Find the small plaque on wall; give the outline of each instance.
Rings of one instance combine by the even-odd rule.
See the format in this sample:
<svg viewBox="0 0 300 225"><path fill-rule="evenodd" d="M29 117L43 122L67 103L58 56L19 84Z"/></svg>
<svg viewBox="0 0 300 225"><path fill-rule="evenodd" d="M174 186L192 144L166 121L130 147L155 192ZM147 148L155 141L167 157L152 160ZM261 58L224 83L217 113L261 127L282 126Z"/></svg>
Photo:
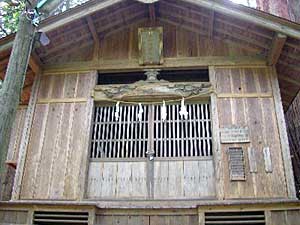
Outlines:
<svg viewBox="0 0 300 225"><path fill-rule="evenodd" d="M249 131L247 127L238 127L232 126L234 127L228 127L222 128L220 129L220 133L221 143L249 143L250 141L249 135Z"/></svg>
<svg viewBox="0 0 300 225"><path fill-rule="evenodd" d="M163 63L163 58L162 54L163 46L163 28L161 27L152 27L150 28L139 28L138 31L139 41L138 45L139 49L139 64L142 65L158 65Z"/></svg>

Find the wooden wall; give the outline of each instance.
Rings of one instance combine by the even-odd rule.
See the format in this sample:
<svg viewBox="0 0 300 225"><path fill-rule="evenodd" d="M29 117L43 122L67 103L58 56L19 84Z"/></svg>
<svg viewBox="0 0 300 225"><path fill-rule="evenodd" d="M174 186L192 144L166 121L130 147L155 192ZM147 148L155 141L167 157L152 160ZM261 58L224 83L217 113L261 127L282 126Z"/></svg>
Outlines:
<svg viewBox="0 0 300 225"><path fill-rule="evenodd" d="M15 120L12 128L7 157L7 161L16 162L18 159L19 149L22 135L23 131L26 113L27 107L25 106L20 106L17 111Z"/></svg>
<svg viewBox="0 0 300 225"><path fill-rule="evenodd" d="M87 187L87 198L94 199L142 199L176 199L215 198L215 182L213 162L211 159L196 160L180 160L164 161L156 160L153 164L153 171L146 165L150 162L145 161L129 162L131 161L119 162L90 162Z"/></svg>
<svg viewBox="0 0 300 225"><path fill-rule="evenodd" d="M285 115L289 140L290 147L292 160L293 164L293 168L295 179L296 189L298 197L300 197L300 144L300 91L290 106Z"/></svg>
<svg viewBox="0 0 300 225"><path fill-rule="evenodd" d="M12 225L14 224L19 225L28 224L27 221L28 213L25 209L24 211L20 210L0 210L0 225Z"/></svg>
<svg viewBox="0 0 300 225"><path fill-rule="evenodd" d="M266 216L267 224L278 225L284 225L282 224L289 225L298 225L300 220L300 210L296 209L294 210L290 210L286 211L282 210L278 211L270 211L266 213L267 217Z"/></svg>
<svg viewBox="0 0 300 225"><path fill-rule="evenodd" d="M90 122L92 107L89 103L90 92L95 84L96 73L67 73L46 74L42 76L27 152L21 192L21 199L77 199L83 196L84 191L85 167L88 151ZM227 144L221 144L221 166L212 177L221 173L221 179L217 181L224 194L223 198L227 199L250 198L268 198L287 197L287 192L278 126L270 75L267 68L244 68L215 67L218 116L220 129L231 125L240 126L248 126L250 131L250 143L246 144L234 145L243 147L245 155L246 175L246 181L230 181L226 150L231 145ZM256 54L246 47L242 49L234 44L214 39L212 40L169 24L161 23L164 28L164 57L222 56L244 56ZM137 24L121 30L101 39L99 59L121 61L125 59L138 59L137 38L137 28L144 24ZM102 185L102 180L94 176L99 170L99 163L94 168L90 167L87 194L89 198L116 197L113 193L130 193L130 190L124 189L124 184L116 185L112 193L103 193L97 187ZM205 193L200 191L198 185L188 183L188 179L180 178L184 185L173 193L163 194L158 195L157 198L172 198L177 194L192 192L187 197L196 198L212 196L213 191ZM272 171L266 171L263 150L266 146L270 148L271 154ZM257 171L249 172L248 148L252 149L257 167ZM170 188L172 179L160 187L161 183L154 183L157 189ZM157 173L158 178L169 176L175 171L162 170L162 174ZM163 165L167 167L184 168L186 163L175 162L179 165ZM140 185L140 198L145 198L144 186ZM108 186L111 182L109 178L111 174L106 174ZM210 180L206 183L212 187L214 183ZM144 177L143 172L141 168L139 177ZM126 180L126 176L120 175L121 179ZM118 164L115 168L110 170L117 170ZM201 173L194 175L200 177ZM117 179L117 175L111 179Z"/></svg>
<svg viewBox="0 0 300 225"><path fill-rule="evenodd" d="M233 125L241 127L248 127L250 135L250 143L244 144L221 144L221 150L222 154L221 158L223 163L220 170L224 171L224 196L226 199L243 198L265 198L286 197L287 193L280 139L278 127L278 123L275 111L274 98L272 91L271 76L266 68L216 68L215 70L218 100L217 100L220 128L224 128ZM229 174L227 148L234 146L243 148L245 156L246 181L230 181ZM265 147L270 147L272 168L272 172L268 172L265 166L265 160L263 150ZM249 160L248 151L249 147L254 154L253 160ZM250 164L256 164L257 171L250 172Z"/></svg>
<svg viewBox="0 0 300 225"><path fill-rule="evenodd" d="M227 42L226 40L210 39L204 36L191 31L188 31L177 26L162 22L158 22L158 26L163 26L163 45L164 43L163 53L164 57L168 58L179 57L216 56L249 56L254 55L258 52L246 46L242 48L238 45L231 42ZM115 32L101 39L99 56L100 60L110 60L133 59L138 59L138 27L148 26L146 22L142 22L125 29L115 31Z"/></svg>
<svg viewBox="0 0 300 225"><path fill-rule="evenodd" d="M81 181L83 175L89 140L90 119L91 115L90 111L91 107L88 100L90 96L92 88L95 84L96 73L87 73L79 74L76 73L72 74L66 74L48 75L42 76L38 94L38 98L33 120L26 159L21 192L21 199L77 199L82 192Z"/></svg>
<svg viewBox="0 0 300 225"><path fill-rule="evenodd" d="M115 225L121 224L136 225L179 225L183 224L188 225L198 225L198 216L196 215L184 215L186 216L180 215L154 215L150 216L140 215L132 215L128 216L124 215L97 215L96 218L95 225L108 225L106 224Z"/></svg>

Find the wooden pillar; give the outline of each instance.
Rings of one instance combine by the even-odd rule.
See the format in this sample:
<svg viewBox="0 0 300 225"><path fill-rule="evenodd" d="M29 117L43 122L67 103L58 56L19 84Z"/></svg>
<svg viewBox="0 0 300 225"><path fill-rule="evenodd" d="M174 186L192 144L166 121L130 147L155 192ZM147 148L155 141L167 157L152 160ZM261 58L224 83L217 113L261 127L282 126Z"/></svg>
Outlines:
<svg viewBox="0 0 300 225"><path fill-rule="evenodd" d="M215 176L215 184L217 197L220 201L224 199L224 175L222 167L222 156L220 140L219 135L219 122L218 117L217 98L217 94L212 92L211 97L211 113L212 123L213 151L214 162ZM216 90L216 80L215 67L211 66L209 68L209 78L214 90L215 92Z"/></svg>
<svg viewBox="0 0 300 225"><path fill-rule="evenodd" d="M203 210L202 212L202 210L198 208L198 225L205 225L205 214Z"/></svg>
<svg viewBox="0 0 300 225"><path fill-rule="evenodd" d="M5 165L5 162L7 154L11 130L15 117L25 79L27 69L31 50L32 48L35 32L35 28L28 19L26 14L22 13L19 20L18 31L15 38L6 73L6 76L1 89L0 90L0 159L0 199L5 200L9 200L10 196L9 195L10 190L7 190L5 182L7 169Z"/></svg>
<svg viewBox="0 0 300 225"><path fill-rule="evenodd" d="M94 111L94 100L92 96L92 89L91 91L91 95L88 99L87 104L87 114L85 119L86 123L86 131L89 131L89 135L85 135L86 139L85 140L85 146L87 146L85 153L82 158L83 162L80 164L84 166L79 175L80 176L78 189L79 191L79 200L83 200L86 196L86 192L88 177L89 160L90 154L89 155L90 147L90 142L92 133L91 131L93 128L92 123ZM91 73L93 85L93 88L96 84L97 80L97 71Z"/></svg>
<svg viewBox="0 0 300 225"><path fill-rule="evenodd" d="M287 193L289 198L294 199L296 198L296 193L295 189L294 176L293 174L291 158L289 144L288 140L286 124L284 114L283 107L281 99L280 90L279 86L277 73L275 67L269 67L269 72L271 80L273 95L274 97L275 111L277 119L278 126L281 145L282 154L284 166L285 175L287 188Z"/></svg>

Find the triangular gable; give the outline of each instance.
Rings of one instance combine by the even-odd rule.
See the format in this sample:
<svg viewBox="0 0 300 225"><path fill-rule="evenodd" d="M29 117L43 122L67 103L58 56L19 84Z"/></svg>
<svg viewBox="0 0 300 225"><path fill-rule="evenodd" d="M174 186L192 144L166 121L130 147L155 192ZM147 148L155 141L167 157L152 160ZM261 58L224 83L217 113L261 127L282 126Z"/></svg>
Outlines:
<svg viewBox="0 0 300 225"><path fill-rule="evenodd" d="M284 19L275 16L262 11L241 5L234 4L230 2L221 0L180 0L180 1L189 3L211 10L248 22L252 23L271 30L285 34L296 39L300 39L300 25ZM94 13L101 10L104 10L109 7L122 2L122 0L107 0L101 1L93 0L84 4L69 10L56 16L51 17L45 20L40 26L40 31L46 32L52 30L56 28L64 25L73 21ZM158 0L154 2L160 2Z"/></svg>

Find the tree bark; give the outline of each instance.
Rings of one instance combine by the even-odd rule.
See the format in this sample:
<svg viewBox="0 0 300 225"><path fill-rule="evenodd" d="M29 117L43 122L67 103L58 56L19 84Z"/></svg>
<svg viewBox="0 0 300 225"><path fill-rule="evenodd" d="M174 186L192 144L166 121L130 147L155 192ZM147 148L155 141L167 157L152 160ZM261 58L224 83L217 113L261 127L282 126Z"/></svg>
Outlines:
<svg viewBox="0 0 300 225"><path fill-rule="evenodd" d="M22 13L19 20L18 29L14 42L7 69L5 79L0 90L0 200L10 200L10 190L11 175L5 163L8 149L11 130L19 103L25 78L35 33L35 28L25 14Z"/></svg>

